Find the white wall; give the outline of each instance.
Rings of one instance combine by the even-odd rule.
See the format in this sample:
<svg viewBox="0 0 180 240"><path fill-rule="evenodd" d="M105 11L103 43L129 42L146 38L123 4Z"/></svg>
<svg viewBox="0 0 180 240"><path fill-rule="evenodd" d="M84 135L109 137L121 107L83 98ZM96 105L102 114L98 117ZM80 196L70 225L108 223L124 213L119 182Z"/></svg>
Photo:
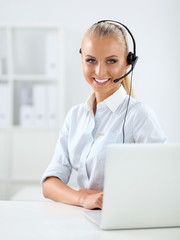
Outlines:
<svg viewBox="0 0 180 240"><path fill-rule="evenodd" d="M59 23L64 25L65 33L65 68L66 104L65 108L66 113L72 105L79 103L85 100L91 91L90 87L86 84L82 74L81 61L80 56L78 52L83 34L86 29L95 22L102 19L113 19L121 22L127 25L135 36L137 47L137 52L139 59L134 72L133 83L136 92L137 98L141 100L153 108L157 115L164 130L168 136L170 141L180 141L180 93L179 71L180 63L179 59L180 53L180 21L179 17L180 7L180 0L130 0L126 1L118 0L93 0L89 1L83 0L21 0L0 0L0 23Z"/></svg>

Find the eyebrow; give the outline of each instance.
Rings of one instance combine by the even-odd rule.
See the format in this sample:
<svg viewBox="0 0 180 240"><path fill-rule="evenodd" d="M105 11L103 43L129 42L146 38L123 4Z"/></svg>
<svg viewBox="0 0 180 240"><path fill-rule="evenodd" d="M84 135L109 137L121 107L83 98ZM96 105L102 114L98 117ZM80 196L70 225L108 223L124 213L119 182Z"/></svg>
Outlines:
<svg viewBox="0 0 180 240"><path fill-rule="evenodd" d="M107 57L108 58L113 58L114 57L118 58L118 56L116 55L112 55Z"/></svg>
<svg viewBox="0 0 180 240"><path fill-rule="evenodd" d="M118 58L118 56L116 55L112 55L107 57L106 58L106 59L114 57ZM84 57L88 57L95 58L95 57L91 55L87 55Z"/></svg>
<svg viewBox="0 0 180 240"><path fill-rule="evenodd" d="M96 57L89 55L84 56L87 57L95 58Z"/></svg>

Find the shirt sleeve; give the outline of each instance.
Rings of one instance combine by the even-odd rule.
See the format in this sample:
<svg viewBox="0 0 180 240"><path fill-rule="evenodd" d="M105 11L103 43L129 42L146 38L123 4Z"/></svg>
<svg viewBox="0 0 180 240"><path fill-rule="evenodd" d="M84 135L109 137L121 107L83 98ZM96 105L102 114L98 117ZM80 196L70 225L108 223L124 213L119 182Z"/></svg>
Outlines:
<svg viewBox="0 0 180 240"><path fill-rule="evenodd" d="M46 170L43 175L41 181L41 185L42 185L46 178L49 177L53 176L58 178L63 182L66 184L68 183L72 170L72 166L69 159L68 144L69 123L69 118L70 113L69 113L66 118L63 126L60 132L58 140L56 145L54 154L51 162Z"/></svg>
<svg viewBox="0 0 180 240"><path fill-rule="evenodd" d="M163 143L167 142L167 138L165 134L162 130L158 120L154 112L149 108L143 104L142 103L138 103L136 108L134 117L133 122L133 133L134 141L137 143Z"/></svg>

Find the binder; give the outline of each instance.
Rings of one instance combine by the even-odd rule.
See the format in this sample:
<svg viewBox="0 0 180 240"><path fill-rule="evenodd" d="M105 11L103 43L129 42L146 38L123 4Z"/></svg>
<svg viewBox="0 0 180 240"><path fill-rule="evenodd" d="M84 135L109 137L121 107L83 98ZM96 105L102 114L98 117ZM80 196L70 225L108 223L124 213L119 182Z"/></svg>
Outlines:
<svg viewBox="0 0 180 240"><path fill-rule="evenodd" d="M34 107L31 105L21 105L20 108L20 126L23 127L33 127L34 123L33 122L34 111L33 113Z"/></svg>
<svg viewBox="0 0 180 240"><path fill-rule="evenodd" d="M20 89L20 97L21 99L20 98L21 105L32 105L32 85L28 84L23 84Z"/></svg>
<svg viewBox="0 0 180 240"><path fill-rule="evenodd" d="M20 89L20 126L25 127L33 127L33 122L34 114L33 110L34 110L32 103L32 86L28 84L29 85L25 84L26 85L22 85Z"/></svg>
<svg viewBox="0 0 180 240"><path fill-rule="evenodd" d="M20 114L20 125L23 127L47 128L55 128L57 125L57 92L56 85L50 84L35 84L32 86L25 86L21 87Z"/></svg>
<svg viewBox="0 0 180 240"><path fill-rule="evenodd" d="M0 127L5 128L3 127L8 127L10 124L10 104L9 100L10 102L9 86L6 84L0 84Z"/></svg>
<svg viewBox="0 0 180 240"><path fill-rule="evenodd" d="M2 58L0 58L0 75L4 74L3 73L3 67Z"/></svg>
<svg viewBox="0 0 180 240"><path fill-rule="evenodd" d="M33 97L34 115L34 126L37 127L42 128L47 126L47 116L46 112L47 98L47 86L42 84L35 84L33 88Z"/></svg>
<svg viewBox="0 0 180 240"><path fill-rule="evenodd" d="M49 86L48 87L48 95L47 112L47 124L49 128L53 128L57 126L57 91L56 86L51 85Z"/></svg>

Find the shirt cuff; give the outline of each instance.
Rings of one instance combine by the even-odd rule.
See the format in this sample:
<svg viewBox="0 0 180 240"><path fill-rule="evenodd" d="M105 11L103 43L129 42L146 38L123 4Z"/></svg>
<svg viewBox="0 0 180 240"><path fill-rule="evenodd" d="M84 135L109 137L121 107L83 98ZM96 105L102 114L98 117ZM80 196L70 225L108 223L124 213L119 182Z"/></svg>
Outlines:
<svg viewBox="0 0 180 240"><path fill-rule="evenodd" d="M68 166L60 164L56 164L52 163L54 164L50 164L44 173L41 179L41 186L42 186L45 180L49 177L56 177L60 179L63 183L67 184L69 180L72 170L73 169L68 167Z"/></svg>

